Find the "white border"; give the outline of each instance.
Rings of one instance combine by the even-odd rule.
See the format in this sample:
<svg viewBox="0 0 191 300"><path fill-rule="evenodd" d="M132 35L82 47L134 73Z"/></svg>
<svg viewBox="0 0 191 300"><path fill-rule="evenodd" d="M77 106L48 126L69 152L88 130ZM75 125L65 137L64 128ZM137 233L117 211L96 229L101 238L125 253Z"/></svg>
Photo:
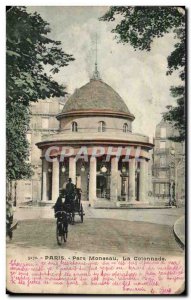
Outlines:
<svg viewBox="0 0 191 300"><path fill-rule="evenodd" d="M128 6L132 5L132 6L136 5L143 6L149 5L153 6L185 6L189 10L188 15L188 26L187 30L190 34L190 15L191 0L162 0L158 1L146 0L142 1L138 0L119 0L121 1L113 0L69 0L49 0L45 1L33 0L28 1L26 0L14 0L10 1L1 0L0 5L0 35L1 39L0 54L1 61L0 72L1 85L0 94L0 138L1 142L0 153L0 172L1 192L0 196L1 202L0 217L1 223L0 227L1 239L1 254L0 258L1 263L0 274L0 299L7 299L8 295L5 295L5 251L5 203L5 144L5 14L5 6L17 5L32 6L99 6L124 5ZM188 107L189 112L188 113L188 138L190 137L189 133L191 128L190 127L190 104ZM188 240L191 240L190 235L190 230L188 230ZM188 36L188 50L190 45L189 33ZM187 200L189 203L190 193L188 193ZM190 177L188 181L188 185L189 187L191 182ZM188 213L190 217L190 210L191 205L189 205L189 211ZM190 91L188 94L188 99L190 99ZM53 296L49 299L54 299L57 298ZM190 158L189 151L188 152L188 159ZM188 69L189 71L190 64L189 62ZM189 174L190 168L190 164L188 170ZM71 299L71 297L63 297L66 298ZM161 297L164 299L169 297ZM188 79L188 85L189 83L189 77ZM41 297L35 297L36 299ZM190 259L188 261L190 264ZM133 297L134 299L138 297ZM22 299L26 297L22 297ZM189 248L188 251L189 254Z"/></svg>

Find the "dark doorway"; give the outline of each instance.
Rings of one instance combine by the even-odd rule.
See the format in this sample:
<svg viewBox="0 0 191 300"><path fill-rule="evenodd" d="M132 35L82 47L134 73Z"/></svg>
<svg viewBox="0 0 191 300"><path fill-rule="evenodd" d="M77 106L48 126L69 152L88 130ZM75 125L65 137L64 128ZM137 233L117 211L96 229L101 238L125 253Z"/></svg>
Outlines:
<svg viewBox="0 0 191 300"><path fill-rule="evenodd" d="M109 199L110 197L110 179L108 175L100 174L97 175L97 180L96 193L98 198L104 198Z"/></svg>

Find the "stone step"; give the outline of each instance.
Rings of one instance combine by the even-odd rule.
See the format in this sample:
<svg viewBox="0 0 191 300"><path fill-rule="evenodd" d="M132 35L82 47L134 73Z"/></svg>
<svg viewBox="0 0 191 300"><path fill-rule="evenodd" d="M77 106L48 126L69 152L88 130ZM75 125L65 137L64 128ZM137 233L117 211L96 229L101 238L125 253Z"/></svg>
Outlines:
<svg viewBox="0 0 191 300"><path fill-rule="evenodd" d="M125 203L127 204L121 204L116 208L129 208L140 209L138 208L143 209L143 208L147 209L154 209L169 208L173 208L170 206L162 205L158 205L142 204L131 204Z"/></svg>

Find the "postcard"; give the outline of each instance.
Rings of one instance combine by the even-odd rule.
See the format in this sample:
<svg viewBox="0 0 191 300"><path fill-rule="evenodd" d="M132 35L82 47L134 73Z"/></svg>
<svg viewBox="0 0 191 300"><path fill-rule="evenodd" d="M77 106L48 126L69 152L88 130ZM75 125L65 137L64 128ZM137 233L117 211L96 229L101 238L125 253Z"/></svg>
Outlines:
<svg viewBox="0 0 191 300"><path fill-rule="evenodd" d="M6 121L7 157L6 166L7 173L6 216L6 238L7 294L135 295L167 295L184 294L186 290L185 253L185 170L186 116L185 112L186 22L186 7L173 6L13 6L7 9L6 52L7 80Z"/></svg>

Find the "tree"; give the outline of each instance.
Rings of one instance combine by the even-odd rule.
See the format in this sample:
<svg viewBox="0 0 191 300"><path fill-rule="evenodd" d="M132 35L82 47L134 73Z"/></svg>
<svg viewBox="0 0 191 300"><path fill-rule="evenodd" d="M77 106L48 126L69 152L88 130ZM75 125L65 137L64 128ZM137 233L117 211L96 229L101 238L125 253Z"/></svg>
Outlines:
<svg viewBox="0 0 191 300"><path fill-rule="evenodd" d="M28 178L32 175L32 171L29 162L27 162L29 158L29 144L26 138L26 134L30 119L30 115L27 106L22 103L10 102L7 106L7 165L7 177L10 181Z"/></svg>
<svg viewBox="0 0 191 300"><path fill-rule="evenodd" d="M30 119L30 102L52 97L60 97L66 94L64 86L57 83L53 78L52 74L58 73L61 67L67 66L70 62L74 60L73 56L65 53L60 46L62 42L53 40L48 37L50 31L49 24L40 17L39 13L28 13L25 7L12 7L7 13L7 47L6 51L7 65L7 100L6 104L7 114L6 124L7 146L7 178L9 181L18 179L29 178L32 173L31 165L27 161L29 154L29 145L26 138L26 134Z"/></svg>
<svg viewBox="0 0 191 300"><path fill-rule="evenodd" d="M174 47L174 50L169 55L167 59L168 65L167 75L171 75L173 71L177 70L179 71L179 75L183 83L181 86L175 87L171 87L171 94L176 100L176 107L167 107L168 111L164 113L163 118L173 124L179 132L179 136L174 139L177 141L183 141L185 138L185 111L184 107L185 97L185 90L184 86L185 74L185 61L186 57L185 46L185 22L186 20L185 9L181 7L140 7L132 7L116 6L111 8L99 19L103 21L116 21L117 23L116 27L111 32L116 33L116 37L119 42L124 44L129 43L135 50L150 51L152 43L155 38L159 38L170 32L174 32L177 42Z"/></svg>

